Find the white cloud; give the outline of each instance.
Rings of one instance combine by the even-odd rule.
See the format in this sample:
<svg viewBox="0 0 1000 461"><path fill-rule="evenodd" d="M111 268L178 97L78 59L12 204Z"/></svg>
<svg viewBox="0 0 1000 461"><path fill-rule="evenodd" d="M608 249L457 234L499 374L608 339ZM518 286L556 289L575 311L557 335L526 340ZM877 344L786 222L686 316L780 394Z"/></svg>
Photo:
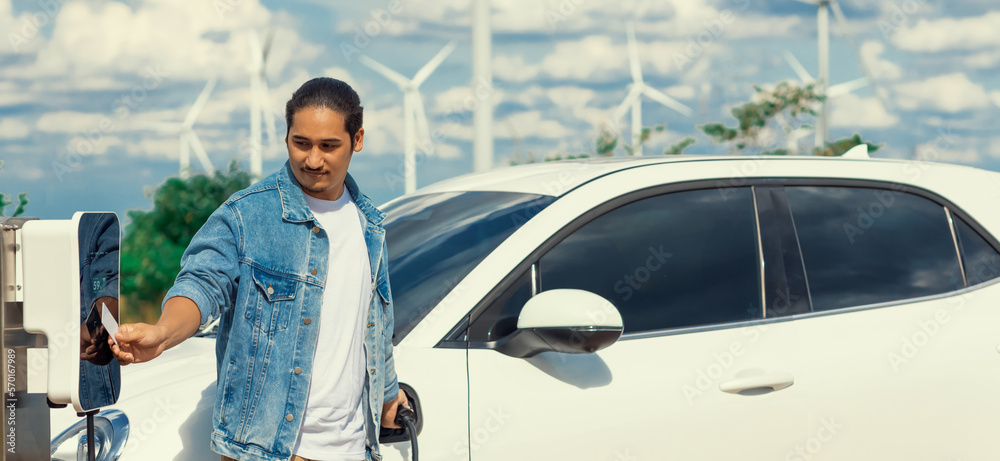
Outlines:
<svg viewBox="0 0 1000 461"><path fill-rule="evenodd" d="M35 128L40 131L50 133L71 133L88 132L92 130L100 130L102 120L106 119L110 122L109 118L103 114L97 113L88 113L73 111L59 111L46 113L40 116L35 125Z"/></svg>
<svg viewBox="0 0 1000 461"><path fill-rule="evenodd" d="M1000 51L996 50L991 50L973 54L962 59L963 65L974 69L989 69L997 67L1000 63Z"/></svg>
<svg viewBox="0 0 1000 461"><path fill-rule="evenodd" d="M832 108L830 115L830 124L834 127L890 128L897 125L901 120L898 116L888 113L880 101L876 97L862 98L853 94L845 94L829 101Z"/></svg>
<svg viewBox="0 0 1000 461"><path fill-rule="evenodd" d="M468 97L472 95L470 88L466 86L456 86L442 92L437 93L433 98L433 104L429 111L432 113L449 113L466 111L464 104Z"/></svg>
<svg viewBox="0 0 1000 461"><path fill-rule="evenodd" d="M931 108L953 113L974 109L981 109L989 106L991 102L1000 106L1000 92L995 91L989 92L981 85L970 80L964 73L957 72L929 78L922 81L899 84L895 88L899 96L897 99L900 106L905 109Z"/></svg>
<svg viewBox="0 0 1000 461"><path fill-rule="evenodd" d="M991 157L996 158L1000 158L1000 138L994 138L992 141L988 152Z"/></svg>
<svg viewBox="0 0 1000 461"><path fill-rule="evenodd" d="M18 139L27 137L30 132L29 126L20 120L15 118L0 118L0 139Z"/></svg>
<svg viewBox="0 0 1000 461"><path fill-rule="evenodd" d="M452 159L460 157L462 153L461 149L457 146L452 144L441 143L437 143L434 147L435 147L435 152L439 157L447 159Z"/></svg>
<svg viewBox="0 0 1000 461"><path fill-rule="evenodd" d="M537 77L540 71L540 66L536 64L530 64L525 61L523 56L517 55L512 56L508 55L495 55L492 61L492 68L494 76L499 79L515 82L522 82L531 80Z"/></svg>
<svg viewBox="0 0 1000 461"><path fill-rule="evenodd" d="M669 87L664 90L665 93L670 96L679 99L691 99L695 97L695 90L693 86L687 85L678 85Z"/></svg>
<svg viewBox="0 0 1000 461"><path fill-rule="evenodd" d="M982 160L978 150L974 148L959 150L952 149L948 150L943 150L938 148L932 143L918 145L916 148L916 158L919 160L948 163L975 164Z"/></svg>
<svg viewBox="0 0 1000 461"><path fill-rule="evenodd" d="M922 19L912 26L904 26L900 28L892 35L891 40L897 47L904 50L934 52L949 50L968 50L1000 46L1000 34L996 33L1000 25L1000 11L994 11L981 16L958 18L945 18L930 20Z"/></svg>
<svg viewBox="0 0 1000 461"><path fill-rule="evenodd" d="M67 149L85 155L102 155L106 153L110 147L123 145L122 139L116 136L103 136L98 139L93 140L80 136L74 136L67 144ZM90 146L86 148L78 148L83 145Z"/></svg>
<svg viewBox="0 0 1000 461"><path fill-rule="evenodd" d="M508 118L495 125L494 130L495 136L499 138L515 138L520 139L531 138L558 139L571 135L573 131L561 124L558 120L544 119L540 111L527 111L510 115ZM509 125L506 130L501 128L504 124Z"/></svg>
<svg viewBox="0 0 1000 461"><path fill-rule="evenodd" d="M270 25L275 25L274 50L295 49L294 53L275 52L269 55L269 72L279 72L291 63L308 63L321 54L322 47L305 42L298 34L291 19L271 13L256 0L241 0L238 8L229 10L216 8L226 3L189 0L180 2L156 0L128 4L117 2L90 2L79 0L69 0L62 6L54 20L51 38L38 37L42 42L32 63L8 66L0 72L4 77L17 79L53 77L82 89L127 87L141 83L146 69L159 67L167 80L204 80L214 74L225 80L246 80L250 61L246 31L250 28L261 30ZM129 76L119 80L114 76Z"/></svg>
<svg viewBox="0 0 1000 461"><path fill-rule="evenodd" d="M869 66L873 75L876 80L896 80L902 77L902 71L900 67L894 63L890 61L882 59L881 56L885 51L885 46L882 42L874 41L867 41L860 47L860 52L864 60Z"/></svg>
<svg viewBox="0 0 1000 461"><path fill-rule="evenodd" d="M179 159L180 142L178 136L160 135L142 136L138 141L131 141L125 144L126 152L132 155L146 157L157 157L175 160ZM194 167L199 164L192 154L192 166Z"/></svg>

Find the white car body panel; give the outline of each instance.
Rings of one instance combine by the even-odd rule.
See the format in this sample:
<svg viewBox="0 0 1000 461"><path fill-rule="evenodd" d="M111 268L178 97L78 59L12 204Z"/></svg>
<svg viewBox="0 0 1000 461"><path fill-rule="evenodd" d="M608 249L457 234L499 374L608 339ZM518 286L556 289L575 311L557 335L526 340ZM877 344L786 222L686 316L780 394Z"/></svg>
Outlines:
<svg viewBox="0 0 1000 461"><path fill-rule="evenodd" d="M702 180L725 194L728 187L745 187L747 177L832 178L881 181L926 189L954 203L995 236L1000 234L1000 174L965 167L921 162L803 157L691 157L554 162L463 176L421 189L415 195L468 191L501 191L553 195L561 197L518 229L476 266L394 349L398 380L413 386L421 400L425 425L419 439L423 460L564 459L813 459L979 459L1000 452L995 436L1000 399L991 398L1000 379L999 281L923 299L682 331L626 335L612 346L593 354L544 353L528 359L510 357L490 349L435 348L499 282L558 231L597 206L616 197L663 184ZM128 414L133 430L124 459L218 460L208 447L215 392L214 338L193 338L149 364L125 366L119 408ZM759 377L790 377L793 384L763 395L744 395L723 391L738 382ZM53 410L53 435L79 419L71 410ZM385 460L409 459L409 443L383 445ZM903 349L922 332L928 337L925 345Z"/></svg>

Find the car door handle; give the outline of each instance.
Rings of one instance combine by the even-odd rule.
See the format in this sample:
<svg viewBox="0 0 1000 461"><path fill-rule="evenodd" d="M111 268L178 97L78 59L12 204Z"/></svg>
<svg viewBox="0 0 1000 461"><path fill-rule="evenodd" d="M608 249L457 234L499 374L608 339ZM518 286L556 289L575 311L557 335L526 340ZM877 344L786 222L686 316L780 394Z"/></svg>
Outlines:
<svg viewBox="0 0 1000 461"><path fill-rule="evenodd" d="M791 373L778 371L768 371L757 369L747 369L739 372L735 375L733 379L720 383L719 388L724 392L745 395L757 395L771 392L783 389L788 387L794 383L794 377Z"/></svg>

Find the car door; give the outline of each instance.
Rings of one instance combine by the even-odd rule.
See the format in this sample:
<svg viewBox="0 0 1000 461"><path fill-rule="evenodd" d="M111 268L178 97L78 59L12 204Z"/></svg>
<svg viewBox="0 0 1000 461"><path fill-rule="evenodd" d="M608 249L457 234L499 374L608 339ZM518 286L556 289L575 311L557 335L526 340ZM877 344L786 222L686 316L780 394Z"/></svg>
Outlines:
<svg viewBox="0 0 1000 461"><path fill-rule="evenodd" d="M974 220L940 197L915 188L868 182L792 181L783 188L804 261L813 313L792 322L801 332L800 350L809 359L795 377L810 405L808 434L795 443L794 460L886 459L985 459L1000 451L1000 441L993 436L1000 427L996 415L1000 413L997 385L1000 381L1000 358L998 354L1000 315L1000 286L995 283L1000 271L1000 258L995 241Z"/></svg>
<svg viewBox="0 0 1000 461"><path fill-rule="evenodd" d="M484 308L473 312L467 331L469 383L469 443L465 446L474 461L500 459L582 459L605 460L652 459L783 459L806 434L806 403L794 373L805 365L796 345L801 341L791 322L770 322L775 310L788 310L788 296L765 292L759 217L754 186L717 188L703 183L649 190L612 200L591 210L557 233L526 260L523 268L489 295ZM514 329L520 308L532 294L558 288L577 288L597 293L613 303L623 316L625 335L615 344L594 354L543 353L529 358L512 358L490 348Z"/></svg>

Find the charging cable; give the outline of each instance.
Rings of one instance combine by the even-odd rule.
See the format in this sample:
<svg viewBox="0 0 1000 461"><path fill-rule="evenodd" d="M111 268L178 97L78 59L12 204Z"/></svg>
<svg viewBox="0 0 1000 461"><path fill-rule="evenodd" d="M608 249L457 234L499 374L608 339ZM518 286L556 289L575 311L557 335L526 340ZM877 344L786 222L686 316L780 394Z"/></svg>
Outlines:
<svg viewBox="0 0 1000 461"><path fill-rule="evenodd" d="M418 456L417 433L415 426L415 413L409 408L400 404L397 408L395 420L396 424L402 427L406 427L409 433L412 451L412 461L418 461Z"/></svg>

